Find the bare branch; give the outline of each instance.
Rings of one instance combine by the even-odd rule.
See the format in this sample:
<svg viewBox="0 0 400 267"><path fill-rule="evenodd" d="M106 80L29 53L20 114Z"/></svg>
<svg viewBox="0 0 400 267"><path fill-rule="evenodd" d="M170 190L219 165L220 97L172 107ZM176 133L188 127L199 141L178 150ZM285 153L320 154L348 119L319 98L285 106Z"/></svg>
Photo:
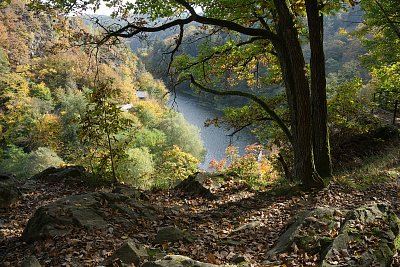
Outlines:
<svg viewBox="0 0 400 267"><path fill-rule="evenodd" d="M269 120L269 121L273 120L272 118L268 117L261 117L263 118L258 118L254 119L250 122L243 125L237 128L231 133L226 136L232 137L239 132L252 125L256 122L265 121Z"/></svg>
<svg viewBox="0 0 400 267"><path fill-rule="evenodd" d="M170 73L170 71L174 58L175 53L177 52L179 48L182 43L183 38L184 34L184 25L182 24L180 24L180 32L176 41L176 43L175 48L171 51L166 53L166 54L170 54L170 59L167 70L167 73Z"/></svg>

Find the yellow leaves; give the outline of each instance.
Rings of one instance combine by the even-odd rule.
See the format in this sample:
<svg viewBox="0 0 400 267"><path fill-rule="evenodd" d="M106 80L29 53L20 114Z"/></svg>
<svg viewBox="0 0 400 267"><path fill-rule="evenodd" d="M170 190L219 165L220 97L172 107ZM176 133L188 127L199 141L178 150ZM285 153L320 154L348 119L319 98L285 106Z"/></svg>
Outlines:
<svg viewBox="0 0 400 267"><path fill-rule="evenodd" d="M52 148L55 152L60 148L61 144L60 138L62 126L60 120L58 116L54 114L44 114L41 120L37 121L33 128L31 132L32 146L35 147L46 146Z"/></svg>
<svg viewBox="0 0 400 267"><path fill-rule="evenodd" d="M338 34L339 33L341 35L346 36L344 35L348 35L348 33L347 29L343 28L339 28Z"/></svg>
<svg viewBox="0 0 400 267"><path fill-rule="evenodd" d="M208 262L212 263L213 264L218 264L222 263L213 255L215 254L209 253L208 252L207 257Z"/></svg>
<svg viewBox="0 0 400 267"><path fill-rule="evenodd" d="M349 5L353 7L354 5L355 7L356 2L353 0L348 0Z"/></svg>
<svg viewBox="0 0 400 267"><path fill-rule="evenodd" d="M339 234L338 230L337 229L333 229L330 233L330 237L334 238L335 237Z"/></svg>
<svg viewBox="0 0 400 267"><path fill-rule="evenodd" d="M296 13L294 14L305 15L306 10L305 9L305 0L294 0L291 6L292 12Z"/></svg>

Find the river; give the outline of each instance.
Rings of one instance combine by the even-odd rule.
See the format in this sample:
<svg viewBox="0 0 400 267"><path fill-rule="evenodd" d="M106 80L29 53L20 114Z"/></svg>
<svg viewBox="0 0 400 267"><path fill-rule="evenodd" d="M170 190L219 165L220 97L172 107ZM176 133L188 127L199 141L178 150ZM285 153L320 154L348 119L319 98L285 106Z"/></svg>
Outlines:
<svg viewBox="0 0 400 267"><path fill-rule="evenodd" d="M204 161L198 166L202 169L207 169L210 161L214 159L220 160L225 158L225 148L231 144L239 148L241 154L243 154L245 146L256 142L254 137L250 132L246 131L240 132L233 137L232 138L228 136L229 132L222 128L219 128L214 126L204 127L204 122L208 119L221 115L221 113L210 106L202 104L196 98L176 93L175 102L170 101L170 105L172 105L175 110L183 114L183 115L188 122L198 127L206 150L206 155Z"/></svg>

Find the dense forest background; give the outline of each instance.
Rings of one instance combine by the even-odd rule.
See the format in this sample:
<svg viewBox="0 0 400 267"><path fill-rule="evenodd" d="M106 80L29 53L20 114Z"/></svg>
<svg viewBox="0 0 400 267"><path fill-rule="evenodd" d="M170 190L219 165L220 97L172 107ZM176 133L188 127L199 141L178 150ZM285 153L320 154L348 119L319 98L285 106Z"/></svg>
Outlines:
<svg viewBox="0 0 400 267"><path fill-rule="evenodd" d="M113 1L81 0L0 0L0 266L160 266L165 267L200 266L239 266L243 267L276 266L400 266L400 130L400 23L399 0L256 0L250 1L222 0ZM227 128L232 137L244 130L250 130L258 142L246 146L242 154L236 146L227 146L224 159L212 159L207 170L198 170L206 152L198 129L186 121L182 115L169 107L179 93L197 100L192 102L217 111L217 117L208 119L204 125ZM106 2L110 17L91 14L102 6Z"/></svg>
<svg viewBox="0 0 400 267"><path fill-rule="evenodd" d="M0 110L1 152L0 171L14 174L21 178L26 178L48 167L66 164L76 164L85 166L100 180L113 178L124 182L146 187L159 183L159 187L167 184L180 176L184 177L196 170L196 165L202 158L204 151L198 130L184 120L183 116L167 107L168 92L163 82L154 78L145 68L141 60L131 52L125 44L101 47L79 45L82 38L89 38L93 31L79 19L53 14L34 13L25 6L25 2L16 0L0 9ZM161 180L156 181L152 179L153 172L162 173L166 176ZM138 91L147 93L146 99L139 99L137 95Z"/></svg>
<svg viewBox="0 0 400 267"><path fill-rule="evenodd" d="M270 181L293 169L292 151L283 131L268 119L268 114L254 103L236 96L219 96L194 90L187 80L176 84L176 75L167 72L197 56L222 53L227 43L245 39L241 34L235 36L226 32L205 36L200 33L202 27L196 23L185 26L185 33L178 51L171 52L180 35L175 29L142 35L102 46L97 45L103 29L127 24L122 20L105 16L85 15L80 18L64 16L57 12L46 14L28 9L23 1L15 0L1 6L0 26L1 148L0 168L4 172L11 172L24 179L52 165L73 164L83 165L99 179L122 181L141 187L168 186L196 171L197 165L205 153L197 129L186 122L182 116L167 107L169 92L177 92L195 96L204 104L216 107L224 112L224 117L210 118L205 124L231 129L234 133L249 127L258 139L258 145L248 147L244 156L240 156L236 148L227 148L227 159L210 163L210 171L238 173L249 179ZM371 133L385 123L370 111L378 104L372 102L374 92L387 93L395 97L398 91L397 38L374 28L374 19L381 18L378 11L369 12L370 3L344 8L324 17L324 44L327 74L327 90L329 125L333 160L337 166L346 165L340 157L343 144L355 136ZM217 71L209 82L223 90L239 90L260 97L286 122L290 121L289 112L280 72L274 61L263 63L262 58L259 62L238 62L239 66L223 67L233 69L234 75ZM380 53L379 49L389 49L386 40L384 47L378 37L387 34L393 39L391 53ZM311 53L307 38L301 39L306 62L310 59ZM393 110L393 101L377 103L389 111ZM139 99L137 92L148 94L145 99ZM260 151L267 156L260 162ZM161 19L156 23L165 23Z"/></svg>

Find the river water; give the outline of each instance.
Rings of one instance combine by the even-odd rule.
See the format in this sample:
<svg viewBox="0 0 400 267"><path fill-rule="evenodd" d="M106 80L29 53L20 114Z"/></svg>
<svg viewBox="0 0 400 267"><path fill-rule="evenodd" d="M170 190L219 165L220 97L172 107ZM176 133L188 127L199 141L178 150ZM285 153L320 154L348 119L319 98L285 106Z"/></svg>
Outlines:
<svg viewBox="0 0 400 267"><path fill-rule="evenodd" d="M183 114L183 115L188 122L196 126L200 129L200 134L207 152L204 161L198 166L202 169L207 169L210 161L214 159L220 160L225 158L225 149L231 144L239 148L241 154L243 154L245 146L256 142L254 137L249 131L241 131L232 138L227 135L232 132L227 130L213 126L204 127L204 123L207 119L211 119L217 116L221 115L221 113L210 106L202 103L194 97L181 94L176 94L175 101L170 101L170 105L177 111Z"/></svg>

